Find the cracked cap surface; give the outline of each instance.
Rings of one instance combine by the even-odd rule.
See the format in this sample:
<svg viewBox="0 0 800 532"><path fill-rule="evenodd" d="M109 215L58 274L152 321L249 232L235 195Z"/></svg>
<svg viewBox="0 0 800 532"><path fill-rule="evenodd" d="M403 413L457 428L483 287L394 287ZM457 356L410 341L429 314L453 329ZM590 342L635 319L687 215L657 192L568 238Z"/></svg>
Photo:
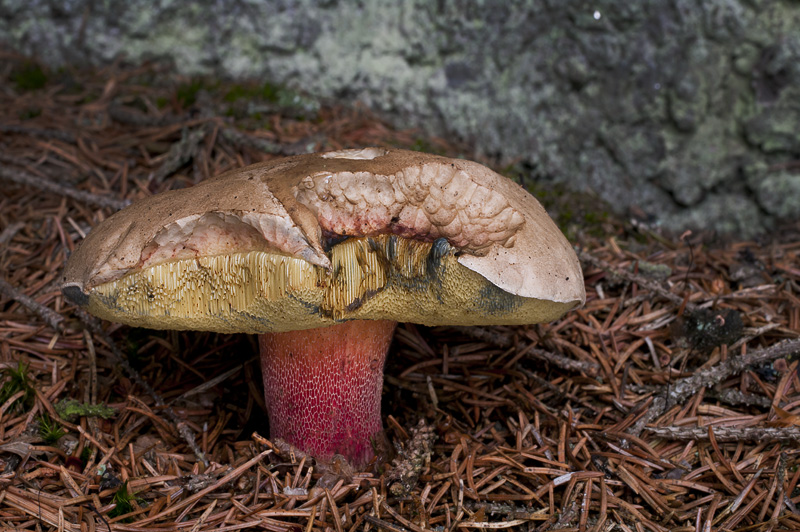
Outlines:
<svg viewBox="0 0 800 532"><path fill-rule="evenodd" d="M69 259L61 288L67 296L100 317L152 328L182 328L224 331L264 332L317 327L348 319L388 319L429 324L513 324L552 320L585 301L583 276L573 249L538 202L521 187L477 163L402 150L369 148L283 158L231 171L186 189L163 193L137 202L96 226Z"/></svg>

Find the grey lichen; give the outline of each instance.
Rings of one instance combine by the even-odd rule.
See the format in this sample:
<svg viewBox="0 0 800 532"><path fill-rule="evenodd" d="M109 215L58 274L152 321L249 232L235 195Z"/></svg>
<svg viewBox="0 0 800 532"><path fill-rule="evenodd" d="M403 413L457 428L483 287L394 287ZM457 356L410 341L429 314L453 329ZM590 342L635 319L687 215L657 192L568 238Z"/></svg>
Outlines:
<svg viewBox="0 0 800 532"><path fill-rule="evenodd" d="M779 219L790 220L800 220L800 171L791 172L787 170L769 172L756 186L756 193L759 203L765 210Z"/></svg>
<svg viewBox="0 0 800 532"><path fill-rule="evenodd" d="M761 0L667 0L568 2L537 0L487 0L476 2L411 0L364 2L344 2L305 0L158 1L0 0L0 39L24 53L36 54L49 64L84 63L105 64L122 55L132 62L155 57L170 57L179 73L257 79L300 90L319 98L365 103L403 127L420 127L430 134L452 136L473 144L478 156L527 163L534 178L594 191L622 213L639 210L673 228L696 224L717 229L743 226L764 228L794 208L764 202L783 184L745 185L742 165L757 159L769 165L785 163L800 151L800 3ZM717 220L701 206L718 204L728 196L738 201Z"/></svg>

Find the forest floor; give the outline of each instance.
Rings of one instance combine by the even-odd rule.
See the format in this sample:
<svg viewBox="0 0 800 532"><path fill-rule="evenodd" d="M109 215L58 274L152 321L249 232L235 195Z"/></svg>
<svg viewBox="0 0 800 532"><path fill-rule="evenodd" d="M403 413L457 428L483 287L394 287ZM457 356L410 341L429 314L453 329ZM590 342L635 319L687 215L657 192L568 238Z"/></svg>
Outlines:
<svg viewBox="0 0 800 532"><path fill-rule="evenodd" d="M279 441L269 441L255 341L247 335L152 331L94 320L63 299L58 282L67 256L92 227L131 201L169 189L186 187L225 170L287 154L371 145L405 147L458 157L465 148L412 131L396 131L366 110L321 104L287 88L179 79L164 65L112 66L100 71L47 71L13 54L4 54L0 78L0 527L37 531L229 531L253 528L273 531L608 530L800 530L800 358L800 226L790 226L759 241L738 241L688 233L677 238L585 208L587 203L550 191L545 199L580 254L587 290L586 306L551 324L517 327L429 328L406 324L399 327L387 363L382 407L387 445L363 472L341 463L321 464ZM522 168L499 169L524 179Z"/></svg>

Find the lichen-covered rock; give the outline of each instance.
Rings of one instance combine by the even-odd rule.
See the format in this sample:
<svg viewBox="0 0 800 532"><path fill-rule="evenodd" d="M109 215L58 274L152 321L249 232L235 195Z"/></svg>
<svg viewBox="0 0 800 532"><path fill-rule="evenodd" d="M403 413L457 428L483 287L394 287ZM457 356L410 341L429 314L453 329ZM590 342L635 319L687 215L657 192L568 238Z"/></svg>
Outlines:
<svg viewBox="0 0 800 532"><path fill-rule="evenodd" d="M155 56L170 56L181 73L267 79L325 98L364 102L402 126L419 126L434 134L447 134L473 143L479 155L524 163L540 179L595 191L621 213L636 207L672 226L684 219L718 229L730 224L703 216L702 204L715 198L736 197L754 208L726 213L726 219L755 215L758 227L767 227L776 213L756 186L745 186L741 161L760 160L770 165L787 163L800 153L800 3L763 0L668 0L616 1L489 0L481 2L411 0L355 2L303 0L157 1L135 0L0 0L0 41L57 65L69 62L107 63L123 54L132 62ZM682 218L664 214L685 208L693 209ZM747 223L742 217L733 226Z"/></svg>
<svg viewBox="0 0 800 532"><path fill-rule="evenodd" d="M786 170L778 170L773 172L768 172L756 185L756 196L759 202L768 213L780 219L787 220L800 220L800 171L791 172Z"/></svg>
<svg viewBox="0 0 800 532"><path fill-rule="evenodd" d="M757 204L745 194L727 193L720 193L709 196L705 200L694 206L661 218L665 227L675 230L684 229L705 229L712 228L723 234L734 235L738 238L746 239L751 238L769 229L771 225Z"/></svg>
<svg viewBox="0 0 800 532"><path fill-rule="evenodd" d="M745 132L748 141L766 153L795 153L800 152L800 88L794 87L784 91L780 98L773 104L762 108L745 124ZM797 58L800 63L800 53Z"/></svg>
<svg viewBox="0 0 800 532"><path fill-rule="evenodd" d="M735 131L727 131L733 125L716 118L712 118L704 121L697 131L690 136L681 139L682 143L673 150L666 162L661 185L672 194L673 199L681 206L689 207L697 204L721 185L735 186L735 182L739 177L738 168L741 164L740 158L745 150L741 145Z"/></svg>

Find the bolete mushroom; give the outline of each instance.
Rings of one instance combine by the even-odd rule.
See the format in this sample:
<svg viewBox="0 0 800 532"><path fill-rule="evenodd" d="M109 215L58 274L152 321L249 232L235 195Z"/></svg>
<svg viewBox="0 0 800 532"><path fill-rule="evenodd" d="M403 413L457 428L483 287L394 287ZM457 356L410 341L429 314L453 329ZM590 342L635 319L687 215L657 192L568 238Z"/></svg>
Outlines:
<svg viewBox="0 0 800 532"><path fill-rule="evenodd" d="M585 301L582 273L575 252L539 203L520 186L477 163L396 149L370 148L289 157L231 171L186 189L167 192L139 201L96 226L71 256L66 267L62 289L65 296L101 318L155 329L185 329L258 334L271 437L281 438L324 461L342 453L355 466L363 466L374 456L370 440L381 430L380 407L384 360L397 321L429 325L526 324L553 320Z"/></svg>

